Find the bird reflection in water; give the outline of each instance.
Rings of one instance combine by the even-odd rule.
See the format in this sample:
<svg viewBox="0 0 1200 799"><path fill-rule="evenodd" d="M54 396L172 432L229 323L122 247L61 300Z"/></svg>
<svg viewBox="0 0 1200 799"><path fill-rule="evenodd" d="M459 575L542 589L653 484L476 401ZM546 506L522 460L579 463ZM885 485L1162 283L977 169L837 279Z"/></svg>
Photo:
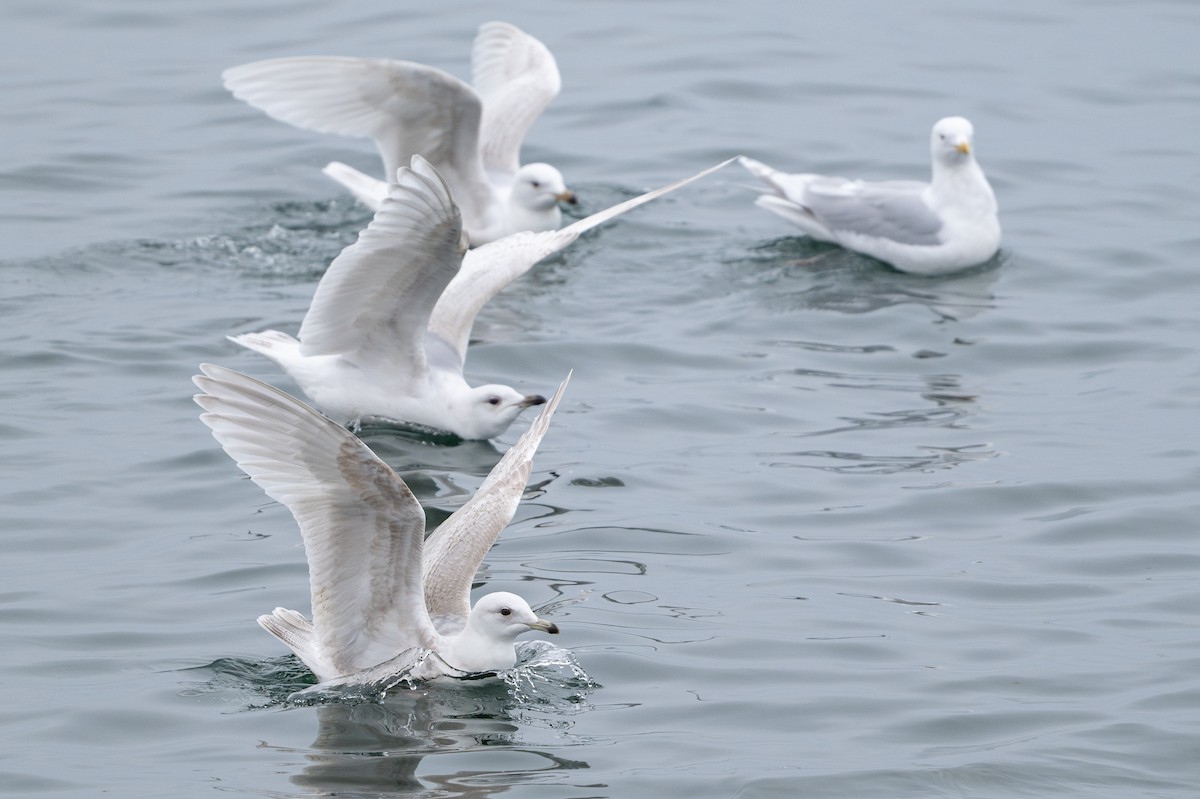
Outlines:
<svg viewBox="0 0 1200 799"><path fill-rule="evenodd" d="M495 682L391 693L382 703L328 704L315 708L319 728L302 770L290 779L296 786L340 796L373 796L427 792L433 787L448 796L483 797L505 792L512 786L525 783L575 785L574 774L590 768L586 762L561 757L553 752L571 744L565 740L560 696L551 699L549 713L542 707L516 703L506 685Z"/></svg>

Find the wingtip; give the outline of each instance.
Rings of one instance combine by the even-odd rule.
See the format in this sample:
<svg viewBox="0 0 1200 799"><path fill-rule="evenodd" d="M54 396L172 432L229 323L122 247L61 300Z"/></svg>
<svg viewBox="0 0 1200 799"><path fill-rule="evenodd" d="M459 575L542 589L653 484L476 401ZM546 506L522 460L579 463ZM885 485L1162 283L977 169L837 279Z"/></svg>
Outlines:
<svg viewBox="0 0 1200 799"><path fill-rule="evenodd" d="M546 401L545 406L539 416L544 416L548 417L553 414L565 392L573 373L573 369L568 372L552 396Z"/></svg>
<svg viewBox="0 0 1200 799"><path fill-rule="evenodd" d="M576 236L608 220L705 177L727 166L734 161L735 157L718 163L692 175L652 190L579 220L568 226L562 228L560 232L571 234Z"/></svg>
<svg viewBox="0 0 1200 799"><path fill-rule="evenodd" d="M458 207L447 183L440 173L429 161L419 154L413 154L409 166L402 166L397 169L394 183L389 189L389 194L394 193L398 188L404 191L412 191L414 179L438 196L439 201L446 206L454 208Z"/></svg>
<svg viewBox="0 0 1200 799"><path fill-rule="evenodd" d="M206 390L201 382L212 378L224 368L207 362L201 362L198 367L200 373L192 376L191 381L204 392Z"/></svg>

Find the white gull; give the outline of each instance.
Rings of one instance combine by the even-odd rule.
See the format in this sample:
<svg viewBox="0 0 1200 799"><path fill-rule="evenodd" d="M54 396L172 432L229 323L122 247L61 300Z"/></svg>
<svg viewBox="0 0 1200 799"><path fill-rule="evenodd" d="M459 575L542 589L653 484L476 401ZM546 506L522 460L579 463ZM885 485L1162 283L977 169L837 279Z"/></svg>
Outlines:
<svg viewBox="0 0 1200 799"><path fill-rule="evenodd" d="M994 192L974 157L972 123L961 117L948 117L937 122L931 132L932 182L902 181L870 182L812 174L785 174L750 158L740 157L739 162L769 187L755 204L796 224L815 240L835 243L886 262L899 270L922 275L943 274L983 263L997 252L1001 233Z"/></svg>
<svg viewBox="0 0 1200 799"><path fill-rule="evenodd" d="M473 86L430 66L400 60L313 56L271 59L229 68L222 73L225 86L238 98L280 120L305 129L373 139L381 155L387 181L376 179L338 161L327 165L325 173L351 190L366 206L377 211L388 194L388 181L417 154L424 155L447 180L463 213L471 244L482 244L514 232L554 230L562 224L558 202L576 202L557 169L545 163L520 164L520 148L529 129L561 89L561 80L553 54L541 42L507 22L491 22L481 25L472 50Z"/></svg>
<svg viewBox="0 0 1200 799"><path fill-rule="evenodd" d="M468 251L460 213L444 180L421 156L413 156L411 168L401 168L385 202L368 227L332 263L319 283L297 338L275 330L231 336L232 341L267 356L279 364L318 407L343 422L370 415L448 431L464 439L489 439L500 435L525 408L545 402L540 395L524 395L508 385L469 386L462 374L475 316L492 297L542 259L566 247L587 230L724 166L727 162L626 201L556 231L518 233Z"/></svg>
<svg viewBox="0 0 1200 799"><path fill-rule="evenodd" d="M425 511L405 483L357 437L305 404L278 389L232 370L204 363L194 381L203 392L194 399L206 411L200 416L224 449L268 495L288 508L300 528L310 573L312 619L282 607L258 619L259 624L290 648L322 682L374 682L380 678L378 666L418 649L425 657L407 660L410 680L503 670L515 665L515 639L529 630L558 633L555 623L538 618L524 599L507 591L486 594L471 608L470 591L479 564L516 511L531 470L532 459L570 378L565 379L530 427L495 466L473 497L425 539Z"/></svg>

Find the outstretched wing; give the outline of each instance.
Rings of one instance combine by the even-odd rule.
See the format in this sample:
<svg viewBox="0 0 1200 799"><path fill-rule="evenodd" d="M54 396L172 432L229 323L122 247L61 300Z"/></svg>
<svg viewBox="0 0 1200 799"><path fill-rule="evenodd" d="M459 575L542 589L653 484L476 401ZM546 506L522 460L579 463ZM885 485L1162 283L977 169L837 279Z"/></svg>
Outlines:
<svg viewBox="0 0 1200 799"><path fill-rule="evenodd" d="M286 393L237 372L205 363L193 381L204 392L194 399L206 411L200 416L226 451L263 491L289 509L299 525L309 566L315 643L313 648L328 677L345 675L375 665L410 647L433 648L438 640L424 604L422 582L424 511L403 481L350 432Z"/></svg>
<svg viewBox="0 0 1200 799"><path fill-rule="evenodd" d="M386 365L396 373L420 378L427 370L425 345L428 322L439 297L459 270L466 247L461 216L444 181L425 159L414 155L411 167L401 168L383 206L355 243L346 248L332 263L318 285L309 310L300 328L301 351L305 356L343 354L361 365Z"/></svg>
<svg viewBox="0 0 1200 799"><path fill-rule="evenodd" d="M511 235L469 251L464 259L462 268L449 285L435 307L430 322L430 330L451 344L463 360L475 318L484 305L510 283L542 259L566 247L586 231L649 201L658 198L711 173L730 163L731 159L686 178L664 186L613 206L558 230L538 233L524 232Z"/></svg>
<svg viewBox="0 0 1200 799"><path fill-rule="evenodd" d="M554 56L543 43L511 24L493 21L481 25L472 50L472 82L483 102L480 141L484 165L489 171L512 175L520 168L520 148L530 128L561 89L561 79Z"/></svg>
<svg viewBox="0 0 1200 799"><path fill-rule="evenodd" d="M473 497L438 527L426 542L424 569L425 601L431 616L439 620L465 621L470 611L470 590L476 571L501 532L513 518L530 475L533 457L549 426L550 421L570 379L569 373L528 429L495 466Z"/></svg>
<svg viewBox="0 0 1200 799"><path fill-rule="evenodd" d="M401 60L310 56L264 60L226 69L222 74L225 87L237 97L280 121L315 131L373 139L383 160L385 180L392 181L398 168L409 165L413 155L421 154L437 168L453 188L457 201L468 214L484 215L492 196L480 151L482 103L474 88L437 68Z"/></svg>

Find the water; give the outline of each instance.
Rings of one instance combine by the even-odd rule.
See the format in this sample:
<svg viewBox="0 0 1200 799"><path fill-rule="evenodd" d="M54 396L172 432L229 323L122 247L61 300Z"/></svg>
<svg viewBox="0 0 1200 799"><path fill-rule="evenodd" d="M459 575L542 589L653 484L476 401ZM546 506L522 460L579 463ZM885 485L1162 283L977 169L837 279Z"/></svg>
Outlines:
<svg viewBox="0 0 1200 799"><path fill-rule="evenodd" d="M231 100L218 85L222 67L297 52L403 56L466 75L470 38L494 6L254 1L96 4L13 0L1 25L0 284L4 531L0 791L20 796L340 795L344 796L1191 797L1200 774L1196 398L1200 392L1196 209L1200 10L1191 2L948 3L508 3L501 16L539 35L558 55L565 91L532 132L525 158L558 164L591 212L742 151L775 166L884 178L923 176L928 126L947 113L974 120L979 157L998 193L1006 239L997 264L948 278L918 279L802 238L750 204L749 177L732 168L610 224L537 269L483 311L467 375L545 393L573 367L573 382L538 455L525 504L486 562L486 589L516 591L549 611L586 679L567 669L529 672L531 681L393 693L384 704L288 705L306 675L252 620L276 605L307 608L306 571L292 519L241 476L197 420L189 376L209 360L295 387L268 362L223 340L226 334L271 327L295 331L323 267L369 218L317 172L331 158L375 169L367 144L291 130ZM443 447L375 433L368 440L413 486L436 522L461 504L529 421L521 420L499 442Z"/></svg>

